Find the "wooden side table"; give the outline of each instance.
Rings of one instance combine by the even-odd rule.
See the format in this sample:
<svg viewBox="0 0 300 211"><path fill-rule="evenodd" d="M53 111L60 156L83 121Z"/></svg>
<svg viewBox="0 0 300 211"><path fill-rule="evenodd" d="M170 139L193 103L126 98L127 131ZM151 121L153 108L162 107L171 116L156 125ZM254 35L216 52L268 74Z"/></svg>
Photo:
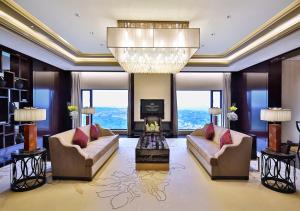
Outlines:
<svg viewBox="0 0 300 211"><path fill-rule="evenodd" d="M267 149L265 150L261 151L261 183L266 187L272 190L283 193L292 193L296 192L296 183L295 185L296 173L295 164L296 158L296 154L292 153L293 154L288 154L278 153Z"/></svg>
<svg viewBox="0 0 300 211"><path fill-rule="evenodd" d="M11 175L11 190L18 192L28 191L39 187L46 183L46 160L47 154L46 149L40 148L33 151L24 151L23 149L15 151L16 152L11 153L12 164Z"/></svg>

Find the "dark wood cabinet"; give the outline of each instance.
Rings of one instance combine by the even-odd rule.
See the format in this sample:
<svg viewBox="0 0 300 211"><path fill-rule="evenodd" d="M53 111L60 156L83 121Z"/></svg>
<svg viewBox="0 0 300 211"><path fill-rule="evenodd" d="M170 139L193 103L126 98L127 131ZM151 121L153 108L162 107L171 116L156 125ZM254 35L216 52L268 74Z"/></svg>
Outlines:
<svg viewBox="0 0 300 211"><path fill-rule="evenodd" d="M37 122L38 128L38 133L39 137L45 134L49 134L51 135L71 129L72 125L71 119L68 115L67 104L71 99L71 72L62 70L58 68L13 50L4 46L0 45L0 53L2 56L2 51L6 52L11 56L5 59L4 77L6 82L5 87L0 87L0 167L10 162L10 153L23 147L19 134L23 134L23 130L22 123L16 122L14 120L14 108L32 107L47 108L47 114L46 121ZM0 58L0 66L2 69L2 62Z"/></svg>
<svg viewBox="0 0 300 211"><path fill-rule="evenodd" d="M19 54L15 52L8 51L4 48L0 46L0 55L2 55L2 50L11 55L10 56L10 69L4 70L4 74L5 86L0 87L0 153L0 166L4 165L10 161L10 157L9 153L12 146L16 147L15 149L22 147L22 142L21 144L20 139L16 139L17 135L23 130L23 124L19 122L14 122L14 110L18 108L28 107L32 106L32 87L31 83L32 79L32 63L30 58Z"/></svg>

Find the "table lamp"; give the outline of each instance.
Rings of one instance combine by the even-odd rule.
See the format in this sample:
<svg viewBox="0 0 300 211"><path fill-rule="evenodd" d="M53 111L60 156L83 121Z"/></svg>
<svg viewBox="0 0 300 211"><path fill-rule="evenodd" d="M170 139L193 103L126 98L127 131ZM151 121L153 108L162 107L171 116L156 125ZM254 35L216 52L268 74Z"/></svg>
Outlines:
<svg viewBox="0 0 300 211"><path fill-rule="evenodd" d="M35 123L37 121L47 120L46 119L46 109L28 108L25 108L21 109L16 109L14 112L14 119L15 121L24 122L31 122L33 123L25 124L24 127L24 150L27 151L32 151L36 150L37 146L37 127Z"/></svg>
<svg viewBox="0 0 300 211"><path fill-rule="evenodd" d="M281 140L281 124L279 124L279 122L283 122L290 121L291 119L291 110L289 109L275 108L271 108L267 109L261 109L260 116L260 120L271 122L269 125L269 131L268 148L276 152L280 152Z"/></svg>
<svg viewBox="0 0 300 211"><path fill-rule="evenodd" d="M96 113L96 112L95 108L91 107L85 107L81 109L81 113L84 114L86 114L86 125L92 124L91 123L91 115Z"/></svg>
<svg viewBox="0 0 300 211"><path fill-rule="evenodd" d="M222 109L221 108L213 107L211 108L209 108L208 112L211 116L212 114L212 123L215 125L219 124L218 123L218 115L222 113Z"/></svg>

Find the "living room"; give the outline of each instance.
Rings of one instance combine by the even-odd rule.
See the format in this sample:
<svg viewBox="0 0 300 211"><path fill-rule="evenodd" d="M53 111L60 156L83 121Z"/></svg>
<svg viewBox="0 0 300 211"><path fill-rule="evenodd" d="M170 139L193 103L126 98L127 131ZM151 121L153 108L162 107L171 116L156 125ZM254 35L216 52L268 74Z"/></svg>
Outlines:
<svg viewBox="0 0 300 211"><path fill-rule="evenodd" d="M0 4L0 198L0 210L186 210L296 210L300 205L300 95L298 91L300 82L300 0L239 1L235 0L216 1L139 1L135 0L113 1L104 0L72 1L2 0Z"/></svg>

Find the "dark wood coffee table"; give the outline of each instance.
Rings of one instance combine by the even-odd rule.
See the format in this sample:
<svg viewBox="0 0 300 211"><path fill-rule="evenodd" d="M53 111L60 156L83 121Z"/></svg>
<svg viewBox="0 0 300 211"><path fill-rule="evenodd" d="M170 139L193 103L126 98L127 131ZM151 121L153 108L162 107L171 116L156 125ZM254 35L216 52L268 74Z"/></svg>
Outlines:
<svg viewBox="0 0 300 211"><path fill-rule="evenodd" d="M140 137L136 147L136 170L161 170L168 171L169 169L169 158L170 156L169 149L168 145L164 136L152 134L153 135L143 135Z"/></svg>

